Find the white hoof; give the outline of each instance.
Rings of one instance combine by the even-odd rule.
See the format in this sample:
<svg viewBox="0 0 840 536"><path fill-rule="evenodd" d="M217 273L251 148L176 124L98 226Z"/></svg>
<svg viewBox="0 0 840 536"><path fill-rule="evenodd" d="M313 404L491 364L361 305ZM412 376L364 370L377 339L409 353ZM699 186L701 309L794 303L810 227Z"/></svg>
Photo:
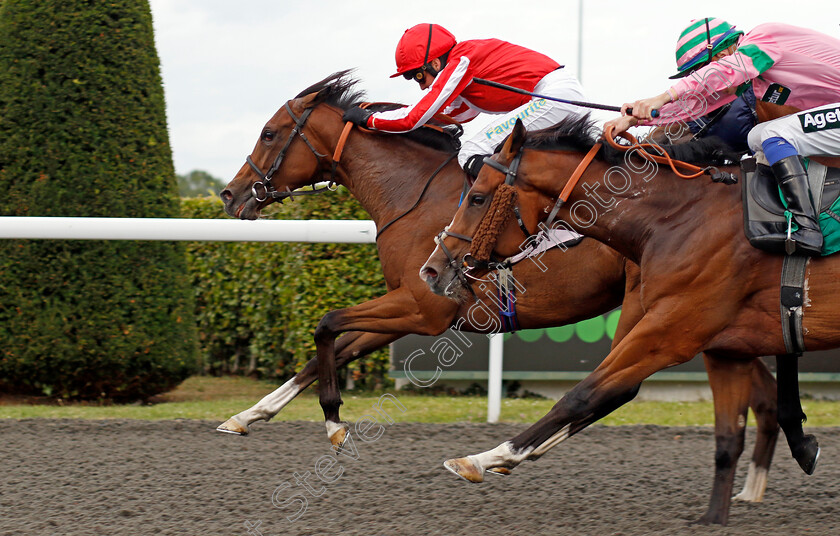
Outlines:
<svg viewBox="0 0 840 536"><path fill-rule="evenodd" d="M458 459L451 459L444 462L444 467L461 478L470 482L477 483L481 483L484 479L483 474L484 472L482 468L469 458L460 458Z"/></svg>
<svg viewBox="0 0 840 536"><path fill-rule="evenodd" d="M233 416L226 421L217 427L216 431L244 436L249 434L249 428L240 424Z"/></svg>
<svg viewBox="0 0 840 536"><path fill-rule="evenodd" d="M503 467L494 467L486 470L487 473L493 474L501 476L508 476L512 474L512 472L509 468Z"/></svg>
<svg viewBox="0 0 840 536"><path fill-rule="evenodd" d="M328 437L333 447L336 451L341 450L347 440L349 433L349 426L345 423L336 423L328 421L326 424Z"/></svg>

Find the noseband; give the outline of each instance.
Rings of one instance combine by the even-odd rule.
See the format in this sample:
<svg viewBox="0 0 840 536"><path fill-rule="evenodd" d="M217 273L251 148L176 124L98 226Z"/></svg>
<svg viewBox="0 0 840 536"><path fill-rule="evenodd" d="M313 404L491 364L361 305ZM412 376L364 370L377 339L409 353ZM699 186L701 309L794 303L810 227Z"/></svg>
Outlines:
<svg viewBox="0 0 840 536"><path fill-rule="evenodd" d="M314 108L306 108L299 119L293 112L287 101L284 106L287 113L295 121L295 126L267 172L263 172L253 161L250 155L246 157L246 161L249 165L262 179L253 183L251 190L254 197L258 202L266 201L269 197L280 200L301 195L310 195L331 189L337 162L334 163L328 186L318 189L314 189L308 191L292 192L287 186L286 191L277 191L270 181L280 167L287 151L295 138L299 136L311 151L319 160L327 157L316 150L303 131L306 122Z"/></svg>
<svg viewBox="0 0 840 536"><path fill-rule="evenodd" d="M474 241L473 237L451 232L448 226L434 238L435 243L439 246L449 262L448 266L455 270L458 278L470 291L475 296L470 282L467 278L467 272L475 268L482 268L493 270L510 267L508 260L498 261L476 260L470 252L466 253L460 263L443 242L449 236L472 244ZM521 149L516 155L509 166L505 166L488 157L484 159L484 163L506 175L504 185L511 186L515 180L517 171L522 157ZM520 227L527 238L532 236L525 225L521 217L519 207L514 205L513 210ZM484 218L492 217L493 210L488 210Z"/></svg>

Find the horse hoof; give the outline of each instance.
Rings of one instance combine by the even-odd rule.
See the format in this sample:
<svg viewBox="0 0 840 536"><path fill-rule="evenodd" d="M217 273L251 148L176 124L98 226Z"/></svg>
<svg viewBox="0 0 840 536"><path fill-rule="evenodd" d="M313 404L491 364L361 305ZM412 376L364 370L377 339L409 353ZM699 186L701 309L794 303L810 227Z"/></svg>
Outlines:
<svg viewBox="0 0 840 536"><path fill-rule="evenodd" d="M217 427L216 431L233 434L240 435L248 435L249 431L248 427L242 425L233 417L232 417L226 421L222 424Z"/></svg>
<svg viewBox="0 0 840 536"><path fill-rule="evenodd" d="M816 468L820 453L820 450L817 439L812 435L805 435L803 440L794 450L793 455L796 460L804 472L809 475L813 474Z"/></svg>
<svg viewBox="0 0 840 536"><path fill-rule="evenodd" d="M493 467L495 468L490 468L485 471L488 473L494 474L502 476L507 476L511 474L513 472L509 469L504 467Z"/></svg>
<svg viewBox="0 0 840 536"><path fill-rule="evenodd" d="M475 483L479 483L483 482L483 470L468 458L460 458L458 459L450 459L443 463L444 467L456 475L468 481Z"/></svg>
<svg viewBox="0 0 840 536"><path fill-rule="evenodd" d="M333 447L333 449L337 451L341 449L347 439L349 431L349 427L345 424L341 423L329 436L329 439Z"/></svg>

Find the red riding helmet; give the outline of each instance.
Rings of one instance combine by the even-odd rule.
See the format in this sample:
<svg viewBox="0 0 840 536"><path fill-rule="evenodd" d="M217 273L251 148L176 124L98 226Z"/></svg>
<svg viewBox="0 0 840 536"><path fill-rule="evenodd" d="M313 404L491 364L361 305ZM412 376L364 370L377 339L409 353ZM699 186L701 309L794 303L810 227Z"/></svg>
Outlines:
<svg viewBox="0 0 840 536"><path fill-rule="evenodd" d="M422 23L406 30L398 43L395 54L397 73L390 76L393 78L415 69L420 68L431 60L439 57L449 51L457 42L453 34L441 26L436 24Z"/></svg>

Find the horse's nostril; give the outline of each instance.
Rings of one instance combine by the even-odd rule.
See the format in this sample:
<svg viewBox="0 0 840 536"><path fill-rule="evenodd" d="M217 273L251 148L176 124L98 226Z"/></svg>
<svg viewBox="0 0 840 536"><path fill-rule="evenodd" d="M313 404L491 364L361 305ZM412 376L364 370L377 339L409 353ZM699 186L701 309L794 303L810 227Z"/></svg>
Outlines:
<svg viewBox="0 0 840 536"><path fill-rule="evenodd" d="M233 197L232 193L228 190L223 190L219 195L222 200L226 203L231 201Z"/></svg>
<svg viewBox="0 0 840 536"><path fill-rule="evenodd" d="M421 278L428 280L433 280L438 278L438 272L434 269L430 267L424 266L421 270Z"/></svg>

